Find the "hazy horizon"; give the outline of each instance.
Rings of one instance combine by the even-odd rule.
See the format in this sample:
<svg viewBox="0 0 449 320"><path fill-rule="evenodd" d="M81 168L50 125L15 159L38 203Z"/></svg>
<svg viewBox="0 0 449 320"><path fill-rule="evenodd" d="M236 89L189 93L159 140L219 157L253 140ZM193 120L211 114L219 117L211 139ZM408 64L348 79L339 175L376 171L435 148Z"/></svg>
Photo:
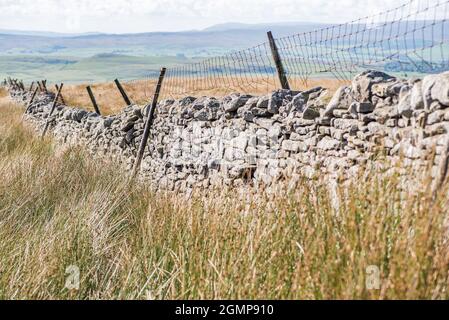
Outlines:
<svg viewBox="0 0 449 320"><path fill-rule="evenodd" d="M41 33L56 34L67 35L90 34L98 34L121 35L128 34L151 33L162 33L191 32L200 32L205 31L211 28L217 27L223 25L245 25L249 26L268 25L296 25L321 24L317 21L309 21L305 22L299 21L275 22L253 23L247 23L241 22L231 21L227 22L214 24L201 28L169 31L165 30L147 31L144 30L135 32L127 32L123 33L117 32L103 32L96 30L85 31L79 32L61 32L42 29L28 29L6 28L0 27L0 34L2 31L22 33Z"/></svg>

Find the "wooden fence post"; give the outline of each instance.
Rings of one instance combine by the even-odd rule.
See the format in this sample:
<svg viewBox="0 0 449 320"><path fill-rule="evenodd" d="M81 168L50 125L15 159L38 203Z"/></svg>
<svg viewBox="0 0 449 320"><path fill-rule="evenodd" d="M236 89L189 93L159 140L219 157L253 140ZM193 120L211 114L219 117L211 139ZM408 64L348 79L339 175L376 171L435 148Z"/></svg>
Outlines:
<svg viewBox="0 0 449 320"><path fill-rule="evenodd" d="M30 86L29 91L32 91L33 90L34 84L36 82L33 81Z"/></svg>
<svg viewBox="0 0 449 320"><path fill-rule="evenodd" d="M37 84L40 92L43 93L44 92L40 81L37 81Z"/></svg>
<svg viewBox="0 0 449 320"><path fill-rule="evenodd" d="M47 80L42 80L42 85L45 92L45 93L49 93L48 92L46 85Z"/></svg>
<svg viewBox="0 0 449 320"><path fill-rule="evenodd" d="M286 89L290 90L290 86L287 78L285 72L285 70L282 63L277 46L271 31L267 33L272 54L276 67L278 75L282 88L282 89Z"/></svg>
<svg viewBox="0 0 449 320"><path fill-rule="evenodd" d="M146 121L142 138L139 149L134 166L133 173L133 178L135 177L140 169L141 164L144 153L152 124L153 123L155 110L157 106L159 96L163 81L166 72L166 68L162 68L160 74L159 78L151 105L148 115L147 121ZM148 108L149 104L147 107Z"/></svg>
<svg viewBox="0 0 449 320"><path fill-rule="evenodd" d="M127 106L130 106L131 104L131 102L124 89L120 83L118 79L115 79L114 81L124 100Z"/></svg>
<svg viewBox="0 0 449 320"><path fill-rule="evenodd" d="M63 97L62 92L60 95L61 103L65 105L65 101ZM56 83L55 86L56 90L59 90L59 87Z"/></svg>
<svg viewBox="0 0 449 320"><path fill-rule="evenodd" d="M20 89L20 88L16 79L13 79L13 89L16 90Z"/></svg>
<svg viewBox="0 0 449 320"><path fill-rule="evenodd" d="M99 108L94 95L90 86L87 86L86 89L88 93L95 111L98 115L101 115Z"/></svg>
<svg viewBox="0 0 449 320"><path fill-rule="evenodd" d="M23 119L25 115L29 110L34 100L36 95L39 88L37 87L36 87L27 106L27 107L22 117L22 122L23 120Z"/></svg>
<svg viewBox="0 0 449 320"><path fill-rule="evenodd" d="M45 126L41 137L42 138L44 137L48 129L49 123L50 123L50 119L53 113L60 95L61 91L63 87L63 83L60 84L62 85L60 85L56 96L53 103L49 114L46 120Z"/></svg>

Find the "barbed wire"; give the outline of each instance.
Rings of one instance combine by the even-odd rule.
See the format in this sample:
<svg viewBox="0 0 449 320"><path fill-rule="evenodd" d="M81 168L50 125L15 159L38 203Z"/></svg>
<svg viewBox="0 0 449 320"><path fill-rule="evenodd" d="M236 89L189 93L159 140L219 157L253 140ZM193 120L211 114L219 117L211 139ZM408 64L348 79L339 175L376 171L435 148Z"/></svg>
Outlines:
<svg viewBox="0 0 449 320"><path fill-rule="evenodd" d="M294 89L299 86L307 87L311 78L328 78L340 81L348 81L357 73L367 69L374 69L401 75L435 73L449 70L449 0L409 0L396 7L377 14L303 33L296 34L275 39L287 78ZM256 46L217 57L208 58L202 61L172 67L168 66L161 95L166 98L175 98L188 95L223 95L233 92L257 93L268 92L280 87L278 80L269 42L267 41ZM129 82L128 85L142 86L148 99L150 99L159 73L153 70L146 78Z"/></svg>

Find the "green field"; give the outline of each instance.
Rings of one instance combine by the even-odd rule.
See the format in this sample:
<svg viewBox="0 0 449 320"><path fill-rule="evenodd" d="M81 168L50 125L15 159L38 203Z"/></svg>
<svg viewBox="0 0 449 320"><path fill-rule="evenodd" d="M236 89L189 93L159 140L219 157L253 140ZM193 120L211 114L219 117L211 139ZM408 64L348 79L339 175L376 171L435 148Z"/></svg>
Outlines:
<svg viewBox="0 0 449 320"><path fill-rule="evenodd" d="M12 55L0 56L0 80L9 76L16 78L22 79L26 82L30 82L38 79L46 79L50 82L80 83L93 82L103 82L112 80L116 78L127 80L144 78L150 74L157 72L163 66L172 66L194 61L181 56L157 56L139 57L122 55L106 54L100 54L87 58L73 57L67 56L51 57L19 55Z"/></svg>

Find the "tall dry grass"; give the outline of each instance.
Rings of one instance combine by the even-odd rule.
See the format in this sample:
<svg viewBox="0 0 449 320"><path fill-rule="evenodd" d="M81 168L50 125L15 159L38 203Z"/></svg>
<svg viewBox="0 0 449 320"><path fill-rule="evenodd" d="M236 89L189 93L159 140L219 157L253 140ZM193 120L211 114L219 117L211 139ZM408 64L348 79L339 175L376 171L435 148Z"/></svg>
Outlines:
<svg viewBox="0 0 449 320"><path fill-rule="evenodd" d="M339 186L340 202L337 213L326 185L317 182L301 181L295 190L279 192L274 196L248 191L246 195L240 195L234 191L211 190L188 197L178 194L151 193L144 184L130 185L126 175L113 164L93 160L79 148L56 148L51 139L41 140L20 123L21 109L4 98L0 102L0 283L0 299L188 299L241 299L448 299L449 249L447 226L448 184L433 200L425 184L418 192L400 193L397 179L371 175L347 187ZM376 266L380 271L380 290L371 290L366 286L368 266ZM80 269L79 290L65 288L71 265Z"/></svg>
<svg viewBox="0 0 449 320"><path fill-rule="evenodd" d="M213 86L209 79L200 78L194 81L185 81L185 79L166 80L163 87L161 98L179 99L189 95L198 97L207 96L222 97L234 92L247 93L255 95L262 95L275 90L280 87L275 81L265 82L261 80L249 82L245 85L240 85L237 83L226 86L217 85L221 80L216 78ZM102 114L108 115L117 113L125 107L125 103L117 88L113 82L108 83L98 83L91 86ZM143 106L152 100L156 83L149 80L142 80L138 81L128 82L121 83L132 102ZM86 90L86 85L65 85L63 91L63 96L67 105L94 111L91 101ZM347 83L332 79L309 79L307 83L304 83L298 79L290 79L292 89L299 90L305 90L319 86L326 87L329 91L329 97L341 86ZM223 84L230 82L223 80Z"/></svg>

